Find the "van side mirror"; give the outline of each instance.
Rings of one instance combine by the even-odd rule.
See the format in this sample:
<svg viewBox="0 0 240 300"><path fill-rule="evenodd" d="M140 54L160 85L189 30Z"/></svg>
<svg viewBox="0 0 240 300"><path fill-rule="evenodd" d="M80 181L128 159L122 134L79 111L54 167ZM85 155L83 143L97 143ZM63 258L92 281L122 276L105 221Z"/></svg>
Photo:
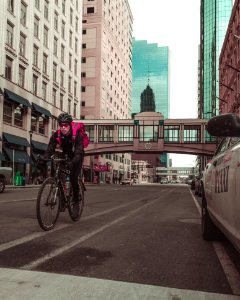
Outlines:
<svg viewBox="0 0 240 300"><path fill-rule="evenodd" d="M207 128L206 128L209 134L213 136L224 137L240 137L240 119L237 114L229 113L221 115L217 116L216 116L210 119L207 124Z"/></svg>

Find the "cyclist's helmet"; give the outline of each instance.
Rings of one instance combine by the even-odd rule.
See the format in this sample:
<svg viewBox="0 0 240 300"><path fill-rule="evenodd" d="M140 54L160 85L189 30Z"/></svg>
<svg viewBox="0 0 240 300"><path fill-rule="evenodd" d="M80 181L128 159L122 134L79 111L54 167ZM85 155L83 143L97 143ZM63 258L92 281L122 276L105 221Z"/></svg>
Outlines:
<svg viewBox="0 0 240 300"><path fill-rule="evenodd" d="M73 120L71 115L67 113L63 113L59 115L57 119L57 120L59 124L62 123L71 123Z"/></svg>

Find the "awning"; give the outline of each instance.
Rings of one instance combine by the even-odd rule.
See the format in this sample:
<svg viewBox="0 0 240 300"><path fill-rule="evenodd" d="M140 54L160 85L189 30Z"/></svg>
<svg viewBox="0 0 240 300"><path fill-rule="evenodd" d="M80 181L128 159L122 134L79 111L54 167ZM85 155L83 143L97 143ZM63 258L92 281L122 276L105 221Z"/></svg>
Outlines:
<svg viewBox="0 0 240 300"><path fill-rule="evenodd" d="M31 146L30 145L27 139L25 138L24 138L17 136L6 133L3 132L3 136L7 141L8 142L14 144L23 146L27 147Z"/></svg>
<svg viewBox="0 0 240 300"><path fill-rule="evenodd" d="M5 152L6 151L8 158L9 156L10 161L18 163L23 163L27 164L30 163L30 158L26 151L14 150L15 149L4 148Z"/></svg>
<svg viewBox="0 0 240 300"><path fill-rule="evenodd" d="M0 160L2 161L6 161L6 160L3 154L0 152Z"/></svg>
<svg viewBox="0 0 240 300"><path fill-rule="evenodd" d="M38 112L45 115L45 116L50 117L52 116L49 110L46 109L34 103L32 103L33 108Z"/></svg>
<svg viewBox="0 0 240 300"><path fill-rule="evenodd" d="M5 95L10 99L13 101L14 101L23 105L30 108L31 106L28 100L10 91L6 89L5 90Z"/></svg>
<svg viewBox="0 0 240 300"><path fill-rule="evenodd" d="M31 142L34 148L39 150L46 151L48 145L44 143L39 142L32 140L32 142Z"/></svg>

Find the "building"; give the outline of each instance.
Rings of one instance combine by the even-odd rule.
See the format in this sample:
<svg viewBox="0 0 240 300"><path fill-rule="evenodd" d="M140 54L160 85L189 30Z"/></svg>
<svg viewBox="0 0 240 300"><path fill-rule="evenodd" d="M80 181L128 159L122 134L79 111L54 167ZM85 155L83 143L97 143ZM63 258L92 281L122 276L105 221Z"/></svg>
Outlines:
<svg viewBox="0 0 240 300"><path fill-rule="evenodd" d="M81 81L80 70L81 64L82 8L81 1L54 0L56 1L38 0L7 0L0 2L0 28L1 38L0 49L1 53L0 64L0 86L1 90L0 101L0 126L0 148L3 152L4 160L1 165L12 166L15 172L20 172L29 179L30 163L33 169L35 154L45 151L52 130L56 129L56 118L61 112L66 111L72 114L76 119L80 119L80 101Z"/></svg>
<svg viewBox="0 0 240 300"><path fill-rule="evenodd" d="M140 112L145 112L147 111L154 112L156 111L155 96L152 89L148 84L146 88L141 94L141 99L140 108L141 108Z"/></svg>
<svg viewBox="0 0 240 300"><path fill-rule="evenodd" d="M131 90L132 82L132 27L133 17L127 0L105 1L106 0L92 1L83 0L82 56L81 87L81 119L126 119L130 118L132 110ZM105 181L109 176L113 182L119 177L128 176L131 167L129 154L119 154L114 156L110 155L98 157L91 157L85 163L85 180L90 181L94 177L96 181ZM99 165L111 165L110 172L100 172ZM98 133L103 136L107 135L109 130L106 125L104 132ZM91 133L91 128L86 129Z"/></svg>
<svg viewBox="0 0 240 300"><path fill-rule="evenodd" d="M232 8L232 0L201 0L201 4L200 47L200 93L199 118L208 119L215 115L219 115L219 84L222 85L223 83L219 81L219 57L226 32Z"/></svg>
<svg viewBox="0 0 240 300"><path fill-rule="evenodd" d="M240 114L240 92L239 94L240 86L240 26L239 28L240 20L240 1L235 1L235 2L230 19L227 31L221 52L220 58L219 62L220 82L223 83L220 87L220 94L219 98L220 104L220 113L222 114L232 112Z"/></svg>
<svg viewBox="0 0 240 300"><path fill-rule="evenodd" d="M156 112L159 112L163 114L165 119L169 117L169 48L164 46L165 47L160 47L154 43L149 43L144 40L139 41L133 38L133 50L132 81L132 113L139 113L141 110L140 103L141 99L141 95L147 84L147 82L153 91L155 98Z"/></svg>

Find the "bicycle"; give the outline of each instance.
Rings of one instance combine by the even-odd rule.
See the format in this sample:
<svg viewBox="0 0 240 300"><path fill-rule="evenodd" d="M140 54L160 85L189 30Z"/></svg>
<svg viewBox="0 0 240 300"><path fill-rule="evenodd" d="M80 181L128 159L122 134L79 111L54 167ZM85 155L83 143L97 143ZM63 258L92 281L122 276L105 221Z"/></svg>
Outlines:
<svg viewBox="0 0 240 300"><path fill-rule="evenodd" d="M38 193L36 206L36 210L38 222L41 228L46 231L53 229L57 221L60 212L64 212L67 207L71 219L75 222L79 220L81 216L83 211L84 201L84 193L86 189L81 177L79 175L79 191L80 195L79 210L77 217L73 217L73 195L71 183L69 189L66 189L65 182L64 178L70 174L70 171L65 168L68 158L63 158L51 157L50 161L52 161L52 167L56 170L51 172L55 175L53 177L49 177L45 179L40 188Z"/></svg>

